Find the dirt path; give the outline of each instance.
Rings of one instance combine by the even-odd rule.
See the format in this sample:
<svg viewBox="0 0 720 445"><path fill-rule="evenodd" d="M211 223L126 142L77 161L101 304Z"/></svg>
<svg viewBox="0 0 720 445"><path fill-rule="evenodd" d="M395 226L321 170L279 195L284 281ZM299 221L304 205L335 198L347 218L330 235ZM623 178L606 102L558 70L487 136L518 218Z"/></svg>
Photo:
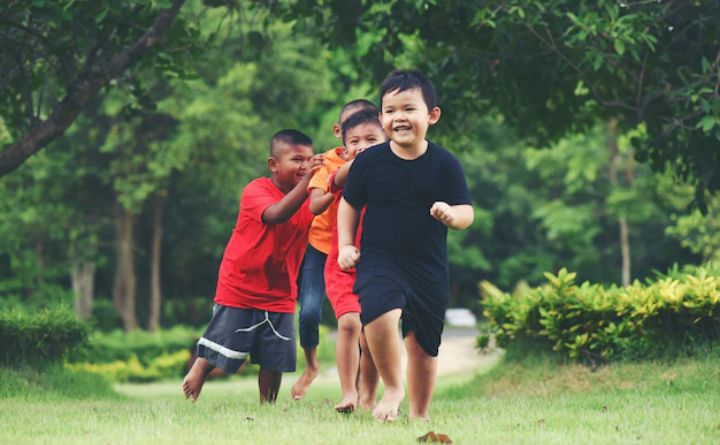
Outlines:
<svg viewBox="0 0 720 445"><path fill-rule="evenodd" d="M457 374L469 374L492 365L499 357L496 348L486 353L481 353L475 348L477 332L473 329L465 328L447 328L444 332L439 354L438 371L438 376ZM322 371L321 378L337 378L337 369L333 367ZM406 369L406 357L404 348L402 348L402 355L403 376ZM298 368L301 369L300 357L298 363Z"/></svg>
<svg viewBox="0 0 720 445"><path fill-rule="evenodd" d="M472 329L454 329L450 328L445 331L439 353L438 375L447 375L473 372L489 366L497 361L499 357L497 348L485 353L480 352L475 348L476 342L476 331Z"/></svg>

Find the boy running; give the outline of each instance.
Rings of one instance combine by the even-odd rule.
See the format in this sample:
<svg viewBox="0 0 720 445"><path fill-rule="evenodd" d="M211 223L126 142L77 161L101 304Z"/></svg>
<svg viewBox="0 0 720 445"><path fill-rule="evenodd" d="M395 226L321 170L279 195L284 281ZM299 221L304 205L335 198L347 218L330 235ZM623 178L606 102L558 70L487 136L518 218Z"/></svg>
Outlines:
<svg viewBox="0 0 720 445"><path fill-rule="evenodd" d="M335 407L336 411L346 413L352 412L358 404L369 411L374 406L378 382L378 375L367 346L362 330L360 315L361 310L358 297L353 291L355 280L355 270L341 270L337 262L338 254L337 226L333 228L333 242L325 268L325 279L328 297L334 310L338 326L336 345L336 359L342 392L342 399ZM376 113L361 111L350 116L342 127L343 142L348 152L353 158L369 147L379 144L387 140ZM330 177L330 190L334 193L333 207L336 208L341 197L341 189L345 184L349 168L353 161L351 159ZM362 355L358 347L360 342Z"/></svg>
<svg viewBox="0 0 720 445"><path fill-rule="evenodd" d="M409 418L428 419L437 368L437 359L448 296L447 228L464 229L473 223L473 213L469 193L460 164L451 152L425 139L428 127L438 122L441 112L436 102L436 92L431 82L419 71L392 71L380 86L381 105L380 120L390 142L365 150L353 163L338 211L339 264L344 270L357 266L355 290L360 296L361 317L369 348L385 387L384 395L372 413L379 421L392 421L397 417L400 404L405 395L402 381L400 355L401 342L397 335L398 322L402 319L402 332L408 357ZM360 251L354 246L354 239L361 209L366 206Z"/></svg>
<svg viewBox="0 0 720 445"><path fill-rule="evenodd" d="M272 403L276 400L283 372L294 372L296 356L294 332L294 315L296 303L298 270L307 244L307 235L313 218L307 197L307 186L312 176L322 165L322 155L314 155L311 138L296 130L282 130L274 135L270 144L270 156L267 162L272 177L255 179L246 186L242 194L237 222L225 251L219 272L213 315L205 332L198 342L197 358L181 385L186 398L197 400L207 376L213 369L218 368L227 374L234 374L249 356L254 363L260 364L259 381L260 401Z"/></svg>
<svg viewBox="0 0 720 445"><path fill-rule="evenodd" d="M299 332L300 344L303 349L307 367L291 389L291 397L295 400L301 399L319 372L319 365L317 353L322 304L325 293L325 285L323 272L331 245L332 232L336 222L337 206L330 208L333 196L328 191L328 176L351 158L343 145L323 153L323 165L307 186L310 197L310 209L316 216L312 223L308 237L308 246L301 267L298 300L300 306L299 319ZM364 99L357 99L345 104L340 111L337 123L333 125L333 132L337 138L342 139L342 124L354 113L366 109L377 115L378 109L373 103Z"/></svg>

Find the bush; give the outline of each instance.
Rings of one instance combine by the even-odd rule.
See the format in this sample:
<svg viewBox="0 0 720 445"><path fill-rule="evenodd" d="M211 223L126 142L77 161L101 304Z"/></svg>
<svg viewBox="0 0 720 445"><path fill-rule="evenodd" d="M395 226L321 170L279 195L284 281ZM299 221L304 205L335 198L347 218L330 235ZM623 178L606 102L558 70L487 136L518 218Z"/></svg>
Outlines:
<svg viewBox="0 0 720 445"><path fill-rule="evenodd" d="M687 352L720 338L720 276L709 269L699 268L691 273L674 271L672 276L661 277L644 285L637 281L627 288L614 286L607 288L586 282L579 286L575 284L575 274L562 269L557 276L547 273L548 284L516 296L505 294L487 282L481 283L485 311L499 346L518 345L522 348L537 348L555 351L566 357L583 360L593 364L620 358L641 358L658 357L680 352Z"/></svg>
<svg viewBox="0 0 720 445"><path fill-rule="evenodd" d="M201 329L191 328L183 326L175 326L174 328L151 332L139 330L128 332L117 330L107 333L94 331L90 337L88 346L71 357L70 362L83 362L96 364L109 363L120 361L127 361L134 356L143 366L147 367L156 359L165 354L191 350L202 333Z"/></svg>
<svg viewBox="0 0 720 445"><path fill-rule="evenodd" d="M186 349L170 353L163 354L155 358L146 366L141 363L136 355L132 354L128 360L118 360L108 363L69 363L65 364L66 369L74 371L82 371L101 375L113 382L147 382L170 378L182 377L185 373L187 363L190 357L190 351Z"/></svg>
<svg viewBox="0 0 720 445"><path fill-rule="evenodd" d="M86 325L76 320L74 315L69 309L63 308L41 310L33 314L27 314L17 310L5 310L0 313L0 366L28 366L41 368L65 358L69 354L86 344L88 336L88 330Z"/></svg>
<svg viewBox="0 0 720 445"><path fill-rule="evenodd" d="M72 370L89 372L101 375L113 382L146 382L172 378L182 377L186 371L186 367L197 340L201 334L201 330L182 326L176 326L170 329L152 332L138 330L129 332L118 330L107 333L96 331L91 334L87 347L71 356L66 368Z"/></svg>

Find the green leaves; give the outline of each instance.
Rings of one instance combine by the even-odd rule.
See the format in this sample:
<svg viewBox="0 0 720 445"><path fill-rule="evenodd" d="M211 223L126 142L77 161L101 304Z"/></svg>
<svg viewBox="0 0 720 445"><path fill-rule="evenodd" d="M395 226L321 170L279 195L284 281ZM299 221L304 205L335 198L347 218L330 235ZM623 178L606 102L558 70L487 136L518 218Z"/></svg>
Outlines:
<svg viewBox="0 0 720 445"><path fill-rule="evenodd" d="M720 334L716 328L716 319L720 314L720 275L716 269L700 268L692 272L681 273L642 285L637 282L626 288L604 287L586 282L579 286L574 285L575 274L561 268L557 275L546 273L548 284L514 296L505 295L488 283L482 283L484 312L499 342L505 346L513 342L540 345L558 352L569 358L596 364L598 360L613 360L625 357L651 357L663 354L669 345L685 347L716 340Z"/></svg>

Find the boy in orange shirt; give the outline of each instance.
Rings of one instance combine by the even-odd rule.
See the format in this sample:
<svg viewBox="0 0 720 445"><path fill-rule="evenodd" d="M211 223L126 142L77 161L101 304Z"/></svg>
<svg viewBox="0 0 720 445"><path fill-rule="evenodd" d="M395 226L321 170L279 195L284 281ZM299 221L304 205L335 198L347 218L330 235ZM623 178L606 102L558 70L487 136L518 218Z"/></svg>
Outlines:
<svg viewBox="0 0 720 445"><path fill-rule="evenodd" d="M316 215L309 232L307 249L301 267L298 300L300 306L299 321L299 336L306 360L306 368L291 390L291 395L294 400L301 399L319 372L319 364L317 356L317 347L319 343L319 327L323 299L325 294L324 269L328 253L331 246L332 232L336 219L336 207L330 208L334 196L328 193L328 177L350 159L345 147L340 146L323 153L323 165L307 186L310 197L310 210ZM333 125L333 131L336 137L342 139L342 125L350 116L359 111L368 110L375 114L379 113L377 107L371 102L364 99L357 99L345 104L341 110L337 123Z"/></svg>
<svg viewBox="0 0 720 445"><path fill-rule="evenodd" d="M333 228L333 243L325 267L325 279L328 297L335 313L338 325L336 348L336 359L342 392L342 399L335 407L336 412L347 413L354 411L357 405L368 410L374 407L379 377L365 338L360 317L361 309L358 295L353 292L356 275L354 269L342 270L338 263L338 233L336 224ZM337 209L349 170L354 158L369 147L385 142L387 139L376 113L361 111L350 116L342 126L343 143L353 159L347 162L330 177L330 191L334 197L332 207ZM361 227L359 223L356 237L356 247L359 247Z"/></svg>

